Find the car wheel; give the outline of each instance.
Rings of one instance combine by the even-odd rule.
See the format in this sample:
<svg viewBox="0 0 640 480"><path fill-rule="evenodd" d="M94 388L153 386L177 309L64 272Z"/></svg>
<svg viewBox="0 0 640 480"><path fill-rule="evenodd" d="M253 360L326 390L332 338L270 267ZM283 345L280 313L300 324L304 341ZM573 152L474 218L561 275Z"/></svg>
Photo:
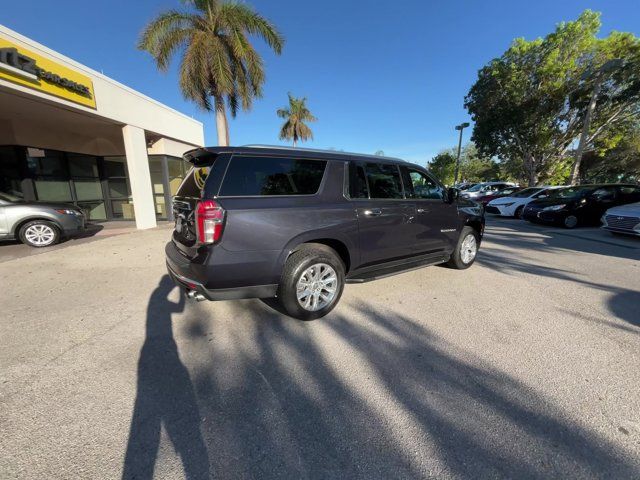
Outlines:
<svg viewBox="0 0 640 480"><path fill-rule="evenodd" d="M22 242L32 247L36 247L37 248L50 246L59 242L60 234L58 227L54 223L42 220L34 220L27 223L20 228L19 237Z"/></svg>
<svg viewBox="0 0 640 480"><path fill-rule="evenodd" d="M322 244L305 244L290 255L285 264L277 296L284 310L292 317L302 320L312 320L325 316L335 307L339 300L343 291L345 274L343 262L334 250Z"/></svg>
<svg viewBox="0 0 640 480"><path fill-rule="evenodd" d="M563 223L564 227L570 229L575 228L578 224L578 219L576 216L572 215L568 215L563 221Z"/></svg>
<svg viewBox="0 0 640 480"><path fill-rule="evenodd" d="M465 226L462 230L455 249L447 263L450 268L459 269L465 269L470 267L474 262L477 255L479 240L479 235L472 227Z"/></svg>
<svg viewBox="0 0 640 480"><path fill-rule="evenodd" d="M518 207L517 207L514 213L514 218L518 219L522 219L522 214L524 207L525 206L520 206Z"/></svg>

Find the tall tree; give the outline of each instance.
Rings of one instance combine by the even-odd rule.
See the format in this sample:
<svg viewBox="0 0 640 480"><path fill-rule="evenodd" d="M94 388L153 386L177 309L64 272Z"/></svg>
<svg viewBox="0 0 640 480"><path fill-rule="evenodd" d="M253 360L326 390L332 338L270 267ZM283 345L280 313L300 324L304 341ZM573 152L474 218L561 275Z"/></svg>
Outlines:
<svg viewBox="0 0 640 480"><path fill-rule="evenodd" d="M312 115L306 104L306 97L301 98L297 98L288 93L289 104L287 108L277 109L277 116L286 120L280 130L279 138L283 140L292 140L294 148L299 141L306 141L309 139L313 139L313 135L312 131L306 122L314 122L318 119Z"/></svg>
<svg viewBox="0 0 640 480"><path fill-rule="evenodd" d="M477 182L495 180L504 176L501 173L501 165L493 159L483 156L471 141L461 149L459 178L465 181L470 181ZM452 148L439 153L428 163L427 168L446 185L452 185L454 180L455 167L457 156L457 148Z"/></svg>
<svg viewBox="0 0 640 480"><path fill-rule="evenodd" d="M531 185L558 176L558 172L566 170L568 152L575 145L583 130L585 116L592 101L595 88L600 84L596 103L584 142L588 149L603 131L616 123L628 121L640 114L640 40L629 33L614 32L602 40L596 37L600 27L600 15L587 9L576 21L559 24L553 33L532 41L517 38L502 56L493 60L479 71L477 80L465 98L465 105L475 122L473 139L483 154L521 163L521 178ZM607 72L605 77L595 74L612 59L622 59L614 71Z"/></svg>
<svg viewBox="0 0 640 480"><path fill-rule="evenodd" d="M228 0L182 0L189 8L183 11L171 10L161 14L148 24L141 35L138 46L152 55L159 70L166 71L173 57L180 55L179 84L184 97L194 102L205 111L215 110L218 141L219 145L229 145L229 130L226 112L227 107L234 118L239 109L250 110L254 99L262 97L262 87L265 80L264 63L249 39L253 36L260 38L277 54L281 53L285 41L274 25L246 4Z"/></svg>

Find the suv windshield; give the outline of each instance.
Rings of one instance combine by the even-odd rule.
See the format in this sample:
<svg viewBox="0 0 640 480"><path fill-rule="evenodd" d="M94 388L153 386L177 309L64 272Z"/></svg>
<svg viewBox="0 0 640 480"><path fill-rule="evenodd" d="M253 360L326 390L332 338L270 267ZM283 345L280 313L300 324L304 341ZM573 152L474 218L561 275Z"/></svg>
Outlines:
<svg viewBox="0 0 640 480"><path fill-rule="evenodd" d="M517 198L525 198L535 194L539 192L543 189L539 188L527 188L513 194L512 197Z"/></svg>

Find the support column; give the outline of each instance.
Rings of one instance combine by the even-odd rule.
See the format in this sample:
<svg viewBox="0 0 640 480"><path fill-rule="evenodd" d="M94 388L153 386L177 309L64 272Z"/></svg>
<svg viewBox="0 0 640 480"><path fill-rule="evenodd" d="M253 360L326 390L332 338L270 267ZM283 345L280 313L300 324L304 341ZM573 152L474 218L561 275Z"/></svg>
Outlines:
<svg viewBox="0 0 640 480"><path fill-rule="evenodd" d="M123 126L123 135L129 178L132 194L135 215L136 225L138 229L146 229L156 227L156 217L147 152L147 148L144 130L130 125Z"/></svg>

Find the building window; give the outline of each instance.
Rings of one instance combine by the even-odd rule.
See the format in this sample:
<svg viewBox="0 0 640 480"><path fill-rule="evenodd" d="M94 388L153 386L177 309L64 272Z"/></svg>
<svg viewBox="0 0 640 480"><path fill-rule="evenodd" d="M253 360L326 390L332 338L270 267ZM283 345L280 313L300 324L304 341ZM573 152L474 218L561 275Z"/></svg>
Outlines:
<svg viewBox="0 0 640 480"><path fill-rule="evenodd" d="M127 174L126 157L105 157L104 162L106 179L107 179L109 201L113 218L120 219L134 219L135 217L130 186Z"/></svg>

